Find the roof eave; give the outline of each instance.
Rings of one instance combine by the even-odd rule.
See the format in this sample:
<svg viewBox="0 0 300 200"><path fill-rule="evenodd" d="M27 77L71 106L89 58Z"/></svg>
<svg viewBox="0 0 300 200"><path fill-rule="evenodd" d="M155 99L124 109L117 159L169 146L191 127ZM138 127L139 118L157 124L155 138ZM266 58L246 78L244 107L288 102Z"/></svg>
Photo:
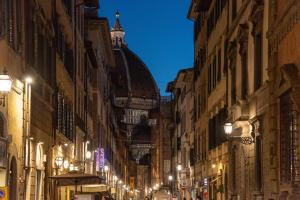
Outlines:
<svg viewBox="0 0 300 200"><path fill-rule="evenodd" d="M195 69L191 68L184 68L186 69L181 69L177 74L176 79L172 82L174 82L174 88L179 88L177 86L180 82L180 77L190 71L192 71Z"/></svg>
<svg viewBox="0 0 300 200"><path fill-rule="evenodd" d="M194 13L195 15L194 10L194 3L195 2L191 1L191 4L190 4L187 16L188 19L194 21L195 20L195 16Z"/></svg>

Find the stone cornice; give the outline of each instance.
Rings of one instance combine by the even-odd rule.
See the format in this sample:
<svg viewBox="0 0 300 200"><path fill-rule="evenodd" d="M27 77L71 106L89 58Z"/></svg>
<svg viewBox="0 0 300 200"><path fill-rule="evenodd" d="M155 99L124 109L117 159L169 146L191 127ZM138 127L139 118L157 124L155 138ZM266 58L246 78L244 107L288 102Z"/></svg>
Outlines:
<svg viewBox="0 0 300 200"><path fill-rule="evenodd" d="M274 23L270 25L269 32L268 30L267 37L269 38L271 47L273 50L277 49L279 44L294 26L300 19L300 1L298 0L292 0L290 2L282 16L278 17Z"/></svg>
<svg viewBox="0 0 300 200"><path fill-rule="evenodd" d="M244 1L240 9L239 10L237 15L233 21L230 25L230 27L228 24L229 29L227 34L227 38L230 38L232 35L234 31L240 22L240 20L242 16L245 12L245 11L248 6L248 5L251 1L252 0L248 0Z"/></svg>

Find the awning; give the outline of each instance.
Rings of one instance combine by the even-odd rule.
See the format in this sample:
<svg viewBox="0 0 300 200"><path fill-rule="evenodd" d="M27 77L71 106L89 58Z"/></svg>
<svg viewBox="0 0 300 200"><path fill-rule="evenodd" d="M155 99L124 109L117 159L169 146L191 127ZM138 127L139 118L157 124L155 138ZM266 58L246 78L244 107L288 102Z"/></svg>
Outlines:
<svg viewBox="0 0 300 200"><path fill-rule="evenodd" d="M102 184L104 179L99 176L90 174L87 174L79 172L69 172L69 173L57 175L49 177L51 179L57 180L56 181L56 185L59 186L70 186L75 185L73 186L82 185L101 184Z"/></svg>

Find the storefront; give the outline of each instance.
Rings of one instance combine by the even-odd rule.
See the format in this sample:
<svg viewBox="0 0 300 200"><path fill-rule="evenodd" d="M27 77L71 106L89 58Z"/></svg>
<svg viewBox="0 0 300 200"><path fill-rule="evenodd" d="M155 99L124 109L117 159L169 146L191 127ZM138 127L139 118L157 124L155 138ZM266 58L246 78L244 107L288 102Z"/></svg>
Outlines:
<svg viewBox="0 0 300 200"><path fill-rule="evenodd" d="M58 197L58 193L60 197L60 200L71 200L75 199L76 196L80 196L81 194L81 197L86 196L91 197L91 200L101 199L100 198L100 194L106 191L107 191L107 187L104 183L105 179L104 181L100 176L96 175L87 174L80 172L76 171L72 171L65 174L62 174L49 177L53 182L55 195L54 196Z"/></svg>

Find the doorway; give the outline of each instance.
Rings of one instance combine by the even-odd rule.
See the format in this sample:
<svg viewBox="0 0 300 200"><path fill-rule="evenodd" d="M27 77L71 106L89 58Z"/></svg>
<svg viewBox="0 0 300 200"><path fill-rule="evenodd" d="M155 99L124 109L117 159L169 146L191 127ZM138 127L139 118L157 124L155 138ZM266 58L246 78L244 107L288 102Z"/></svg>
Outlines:
<svg viewBox="0 0 300 200"><path fill-rule="evenodd" d="M10 163L9 172L9 199L13 200L17 200L17 165L16 158L13 156Z"/></svg>

